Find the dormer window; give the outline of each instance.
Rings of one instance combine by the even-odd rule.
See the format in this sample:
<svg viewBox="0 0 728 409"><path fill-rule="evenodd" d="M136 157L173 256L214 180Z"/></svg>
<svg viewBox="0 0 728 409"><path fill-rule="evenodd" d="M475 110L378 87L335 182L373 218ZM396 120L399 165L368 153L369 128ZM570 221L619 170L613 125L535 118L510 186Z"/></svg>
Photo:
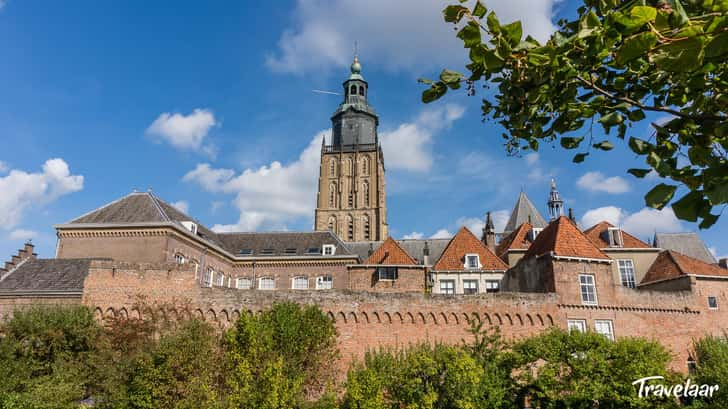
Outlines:
<svg viewBox="0 0 728 409"><path fill-rule="evenodd" d="M478 254L466 254L465 257L465 262L464 267L467 269L477 269L481 267L479 256Z"/></svg>
<svg viewBox="0 0 728 409"><path fill-rule="evenodd" d="M320 249L317 247L311 247L306 250L306 254L321 254L321 249Z"/></svg>
<svg viewBox="0 0 728 409"><path fill-rule="evenodd" d="M262 255L273 255L275 251L271 248L265 248L267 249L263 249L261 252Z"/></svg>
<svg viewBox="0 0 728 409"><path fill-rule="evenodd" d="M243 256L248 256L252 255L253 252L252 249L241 249L239 252L240 255Z"/></svg>
<svg viewBox="0 0 728 409"><path fill-rule="evenodd" d="M323 255L333 255L335 254L336 246L334 245L328 244L326 244L322 246L322 251Z"/></svg>
<svg viewBox="0 0 728 409"><path fill-rule="evenodd" d="M184 221L180 223L194 235L197 235L197 231L198 231L196 223L191 221Z"/></svg>
<svg viewBox="0 0 728 409"><path fill-rule="evenodd" d="M535 227L531 229L529 233L530 237L529 237L531 242L535 241L536 237L542 232L543 228L539 228Z"/></svg>
<svg viewBox="0 0 728 409"><path fill-rule="evenodd" d="M609 227L607 231L608 236L608 240L610 247L623 247L623 238L621 229L617 227Z"/></svg>

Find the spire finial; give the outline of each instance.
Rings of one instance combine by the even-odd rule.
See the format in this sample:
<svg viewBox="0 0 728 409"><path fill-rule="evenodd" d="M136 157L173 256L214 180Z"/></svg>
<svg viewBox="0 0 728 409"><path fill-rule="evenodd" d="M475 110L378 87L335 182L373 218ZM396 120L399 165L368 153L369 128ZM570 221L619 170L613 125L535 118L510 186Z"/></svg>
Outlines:
<svg viewBox="0 0 728 409"><path fill-rule="evenodd" d="M353 62L350 68L352 74L360 74L361 70L361 66L358 59L358 44L356 40L354 43L354 57Z"/></svg>

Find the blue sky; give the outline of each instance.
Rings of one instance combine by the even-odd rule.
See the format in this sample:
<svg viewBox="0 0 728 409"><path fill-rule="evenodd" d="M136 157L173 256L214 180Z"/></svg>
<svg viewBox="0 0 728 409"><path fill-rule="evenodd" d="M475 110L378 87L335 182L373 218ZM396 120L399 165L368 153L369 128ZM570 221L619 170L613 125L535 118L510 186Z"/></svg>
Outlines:
<svg viewBox="0 0 728 409"><path fill-rule="evenodd" d="M459 68L465 63L465 53L438 13L446 2L413 0L383 1L203 2L194 1L54 2L0 0L0 227L0 253L8 257L30 237L43 257L53 256L55 241L54 224L62 223L132 191L151 188L158 196L183 208L206 225L239 230L309 230L312 225L320 140L330 125L329 119L341 97L311 92L316 89L338 92L351 62L353 42L357 39L364 75L370 85L369 100L380 115L380 137L384 146L390 232L396 237L427 237L455 232L462 223L476 230L486 210L494 211L501 225L522 188L544 213L549 177L555 177L562 195L584 225L607 218L646 240L655 231L697 231L696 225L677 221L669 210L659 212L644 208L643 195L656 180L636 180L625 169L643 165L619 140L611 153L593 153L584 164L571 164L572 153L545 145L538 154L507 158L499 139L503 129L480 120L479 99L457 92L430 106L421 104L418 77L436 77L442 67ZM546 0L500 0L485 2L499 13L501 20L524 19L524 30L544 40L559 17L574 15L575 2ZM728 231L727 216L701 235L719 256L728 255L728 243L721 239ZM648 123L631 128L630 135L648 135Z"/></svg>

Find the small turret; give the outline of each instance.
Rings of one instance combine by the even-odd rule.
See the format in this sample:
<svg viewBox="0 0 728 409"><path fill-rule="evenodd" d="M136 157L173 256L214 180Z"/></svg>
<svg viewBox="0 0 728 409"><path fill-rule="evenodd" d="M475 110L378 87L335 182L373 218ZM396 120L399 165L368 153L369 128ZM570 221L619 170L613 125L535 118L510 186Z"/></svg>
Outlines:
<svg viewBox="0 0 728 409"><path fill-rule="evenodd" d="M559 193L556 188L556 184L554 179L552 177L551 182L551 190L549 194L548 207L550 221L556 220L563 215L563 201L561 198Z"/></svg>
<svg viewBox="0 0 728 409"><path fill-rule="evenodd" d="M482 235L481 240L485 246L489 248L491 251L495 252L496 242L496 237L494 224L492 220L491 213L489 210L486 214L486 221L482 231Z"/></svg>

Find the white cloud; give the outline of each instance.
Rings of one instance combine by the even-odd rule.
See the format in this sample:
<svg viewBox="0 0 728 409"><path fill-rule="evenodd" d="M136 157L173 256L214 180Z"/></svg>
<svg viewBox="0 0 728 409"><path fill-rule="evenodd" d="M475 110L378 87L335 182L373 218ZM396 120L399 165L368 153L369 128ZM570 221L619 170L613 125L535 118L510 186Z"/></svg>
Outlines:
<svg viewBox="0 0 728 409"><path fill-rule="evenodd" d="M34 238L38 236L37 232L31 230L21 229L17 229L12 231L9 235L10 240L19 240L26 241Z"/></svg>
<svg viewBox="0 0 728 409"><path fill-rule="evenodd" d="M5 7L6 3L6 1L4 0L0 0L0 10L1 10Z"/></svg>
<svg viewBox="0 0 728 409"><path fill-rule="evenodd" d="M283 32L279 38L277 50L267 56L266 63L273 71L300 74L330 69L334 67L347 67L351 62L354 42L358 41L362 63L380 66L390 70L407 70L420 74L427 70L465 62L467 55L460 40L456 38L452 25L443 21L442 10L448 3L441 0L382 0L350 1L298 0L293 15L293 27ZM525 33L543 41L553 32L555 27L551 21L553 7L557 0L491 0L487 2L489 8L495 10L502 22L509 22L517 19L522 20Z"/></svg>
<svg viewBox="0 0 728 409"><path fill-rule="evenodd" d="M9 167L5 162L1 161L0 162L0 173L4 173L8 171L9 169Z"/></svg>
<svg viewBox="0 0 728 409"><path fill-rule="evenodd" d="M485 220L475 217L465 218L467 217L462 217L456 220L456 224L458 228L462 226L466 227L477 236L480 236L485 225Z"/></svg>
<svg viewBox="0 0 728 409"><path fill-rule="evenodd" d="M222 201L213 201L211 204L211 211L212 213L216 213L219 209L223 207L226 204Z"/></svg>
<svg viewBox="0 0 728 409"><path fill-rule="evenodd" d="M524 158L528 165L532 165L536 164L539 160L539 154L537 153L531 153L524 156Z"/></svg>
<svg viewBox="0 0 728 409"><path fill-rule="evenodd" d="M607 177L600 172L587 172L577 180L577 186L582 189L594 192L603 192L617 194L628 192L630 189L629 183L623 178L619 176Z"/></svg>
<svg viewBox="0 0 728 409"><path fill-rule="evenodd" d="M412 232L409 234L407 234L403 236L403 239L422 239L424 236L424 234L420 232Z"/></svg>
<svg viewBox="0 0 728 409"><path fill-rule="evenodd" d="M646 238L657 232L678 232L683 230L681 225L671 208L667 207L660 210L649 208L644 208L634 213L630 213L620 208L613 206L607 206L590 210L585 213L581 220L582 226L588 228L601 221L607 221L617 226L621 226L627 232L641 238Z"/></svg>
<svg viewBox="0 0 728 409"><path fill-rule="evenodd" d="M310 218L315 208L315 195L319 166L321 143L324 136L330 134L330 129L318 133L295 161L285 165L277 161L256 169L247 169L239 174L229 169L214 169L208 164L198 164L196 168L185 175L183 180L196 183L209 192L235 194L234 204L240 212L239 220L233 224L212 226L215 231L253 231L262 227L269 228L284 229L287 222L302 218Z"/></svg>
<svg viewBox="0 0 728 409"><path fill-rule="evenodd" d="M209 109L196 109L187 116L179 113L163 113L146 129L146 134L158 141L165 141L177 149L198 151L210 155L214 155L216 149L211 145L204 145L204 141L212 127L218 124L215 119L214 114Z"/></svg>
<svg viewBox="0 0 728 409"><path fill-rule="evenodd" d="M506 225L510 216L511 211L503 209L503 210L492 211L491 215L496 232L502 232Z"/></svg>
<svg viewBox="0 0 728 409"><path fill-rule="evenodd" d="M446 229L440 229L432 235L429 237L433 239L450 238L454 235Z"/></svg>
<svg viewBox="0 0 728 409"><path fill-rule="evenodd" d="M189 203L186 201L182 200L171 203L171 205L178 210L183 213L188 214L189 210Z"/></svg>
<svg viewBox="0 0 728 409"><path fill-rule="evenodd" d="M0 178L0 226L4 229L11 229L19 223L24 213L29 207L47 204L66 194L78 191L83 188L84 177L80 175L71 175L67 164L62 158L48 159L42 167L42 172L30 173L20 170L13 169L5 176Z"/></svg>
<svg viewBox="0 0 728 409"><path fill-rule="evenodd" d="M716 260L728 259L728 254L720 255L718 253L717 248L713 246L714 247L709 247L708 249Z"/></svg>
<svg viewBox="0 0 728 409"><path fill-rule="evenodd" d="M447 104L434 108L428 108L421 112L414 122L403 123L396 130L380 132L380 138L383 149L387 154L387 169L399 169L417 172L425 172L431 169L433 161L431 148L434 134L439 131L450 127L452 123L463 116L465 108L456 104Z"/></svg>

